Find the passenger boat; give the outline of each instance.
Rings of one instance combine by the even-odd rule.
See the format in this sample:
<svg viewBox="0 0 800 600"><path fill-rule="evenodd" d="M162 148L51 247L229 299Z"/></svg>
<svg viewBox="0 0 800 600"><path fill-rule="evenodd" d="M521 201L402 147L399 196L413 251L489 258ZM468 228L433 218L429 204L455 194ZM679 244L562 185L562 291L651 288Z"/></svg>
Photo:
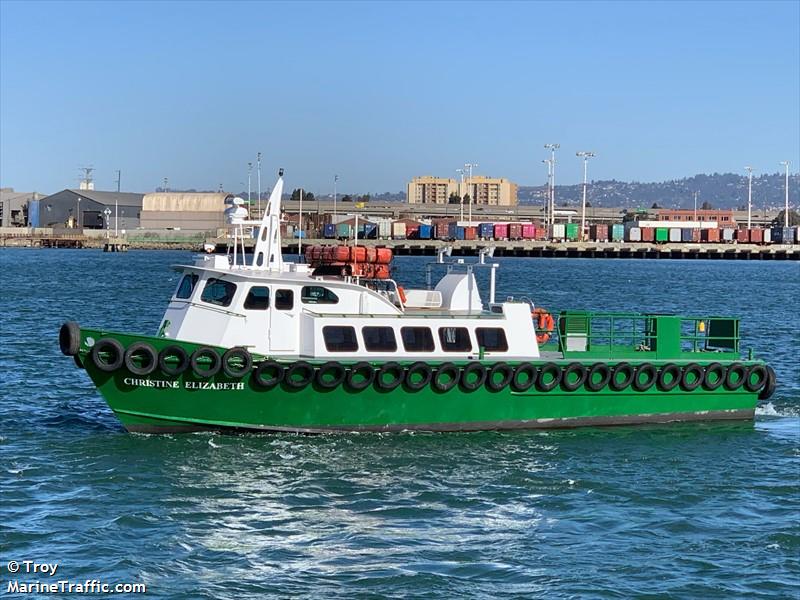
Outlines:
<svg viewBox="0 0 800 600"><path fill-rule="evenodd" d="M59 336L61 350L83 368L126 428L133 432L180 432L211 429L302 432L431 430L460 431L566 427L752 418L759 399L767 399L776 387L773 369L740 348L739 320L735 317L605 313L568 310L552 315L525 298L495 299L496 270L487 250L475 264L440 256L429 268L427 289L404 289L390 276L390 250L347 246L307 249L305 263L282 260L280 223L283 176L281 171L262 221L251 221L238 198L226 212L233 241L228 255L199 256L194 263L174 267L182 275L155 336L79 327L74 321L63 324ZM257 235L252 261L246 264L244 238ZM483 269L488 275L488 295L483 298L476 276ZM434 286L433 275L439 269L443 274Z"/></svg>

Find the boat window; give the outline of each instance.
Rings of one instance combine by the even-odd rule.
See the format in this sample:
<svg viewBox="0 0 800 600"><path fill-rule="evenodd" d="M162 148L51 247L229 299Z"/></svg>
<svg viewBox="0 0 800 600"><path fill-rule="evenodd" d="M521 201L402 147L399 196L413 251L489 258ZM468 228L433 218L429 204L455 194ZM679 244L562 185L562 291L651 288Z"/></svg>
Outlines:
<svg viewBox="0 0 800 600"><path fill-rule="evenodd" d="M487 351L491 351L506 352L508 349L508 345L505 332L502 328L476 328L476 335L479 347L483 347Z"/></svg>
<svg viewBox="0 0 800 600"><path fill-rule="evenodd" d="M467 328L459 327L443 327L439 329L439 336L443 351L451 352L467 352L472 350L472 346Z"/></svg>
<svg viewBox="0 0 800 600"><path fill-rule="evenodd" d="M186 299L190 298L199 277L196 273L188 273L182 278L175 296L180 299Z"/></svg>
<svg viewBox="0 0 800 600"><path fill-rule="evenodd" d="M433 337L430 328L426 327L401 327L401 335L405 351L410 352L431 352L435 350Z"/></svg>
<svg viewBox="0 0 800 600"><path fill-rule="evenodd" d="M391 327L381 327L373 326L362 328L362 334L366 350L372 352L377 352L381 351L388 352L393 352L397 350L397 344L394 331Z"/></svg>
<svg viewBox="0 0 800 600"><path fill-rule="evenodd" d="M206 283L201 296L201 301L220 306L226 307L230 305L233 299L237 286L231 282L214 278L209 278Z"/></svg>
<svg viewBox="0 0 800 600"><path fill-rule="evenodd" d="M244 303L244 308L251 310L267 310L269 307L269 288L261 286L252 286L249 291Z"/></svg>
<svg viewBox="0 0 800 600"><path fill-rule="evenodd" d="M305 304L335 304L339 302L338 296L333 292L327 288L319 286L304 286L301 291L301 302Z"/></svg>
<svg viewBox="0 0 800 600"><path fill-rule="evenodd" d="M348 326L325 326L323 329L323 337L327 351L332 352L354 352L358 350L358 345L354 327Z"/></svg>
<svg viewBox="0 0 800 600"><path fill-rule="evenodd" d="M293 291L285 289L277 289L275 296L275 308L279 310L291 310L293 307Z"/></svg>

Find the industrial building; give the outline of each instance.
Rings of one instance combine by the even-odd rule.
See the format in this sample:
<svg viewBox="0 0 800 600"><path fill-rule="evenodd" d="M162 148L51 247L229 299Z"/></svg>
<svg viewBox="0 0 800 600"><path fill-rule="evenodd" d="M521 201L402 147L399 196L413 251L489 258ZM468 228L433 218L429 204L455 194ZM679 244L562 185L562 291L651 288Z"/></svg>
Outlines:
<svg viewBox="0 0 800 600"><path fill-rule="evenodd" d="M231 199L231 195L223 192L217 193L193 192L157 192L144 195L140 227L144 229L168 229L192 232L216 232L217 229L225 226L224 217L224 211L226 207L226 200Z"/></svg>
<svg viewBox="0 0 800 600"><path fill-rule="evenodd" d="M27 225L28 221L28 203L32 200L37 200L44 195L37 192L18 192L11 188L2 188L0 191L0 226L5 227L23 227Z"/></svg>
<svg viewBox="0 0 800 600"><path fill-rule="evenodd" d="M734 222L734 211L730 209L699 209L695 210L689 209L657 209L658 221L670 221L674 222L685 221L701 221L716 222L722 225L731 226Z"/></svg>
<svg viewBox="0 0 800 600"><path fill-rule="evenodd" d="M28 222L31 227L81 227L89 229L106 229L130 230L138 227L144 194L121 192L98 191L91 189L67 189L29 203ZM109 209L108 220L106 213Z"/></svg>
<svg viewBox="0 0 800 600"><path fill-rule="evenodd" d="M504 178L493 178L485 176L474 176L461 184L452 179L424 176L413 178L407 187L407 202L411 204L447 204L451 196L458 196L463 198L469 195L472 199L472 205L497 206L516 206L518 202L518 186Z"/></svg>

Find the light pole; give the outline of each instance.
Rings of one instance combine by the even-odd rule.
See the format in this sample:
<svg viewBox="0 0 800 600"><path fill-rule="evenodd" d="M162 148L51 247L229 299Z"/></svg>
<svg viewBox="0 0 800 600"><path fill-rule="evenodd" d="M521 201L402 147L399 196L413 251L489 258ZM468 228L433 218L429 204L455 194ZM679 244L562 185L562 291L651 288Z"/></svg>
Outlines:
<svg viewBox="0 0 800 600"><path fill-rule="evenodd" d="M463 191L464 185L464 181L465 169L457 169L456 172L460 174L461 184L459 189L460 203L460 221L463 221L463 203L464 195Z"/></svg>
<svg viewBox="0 0 800 600"><path fill-rule="evenodd" d="M554 224L555 202L555 166L556 162L555 157L555 151L560 148L560 144L556 143L551 144L545 144L543 148L551 150L551 175L550 179L551 183L550 192L550 200L551 208L550 213L551 221L551 225Z"/></svg>
<svg viewBox="0 0 800 600"><path fill-rule="evenodd" d="M472 184L472 176L473 168L480 166L476 163L465 163L464 167L468 170L468 181L467 185L468 191ZM472 214L473 194L469 194L470 198L469 205L469 224L472 225Z"/></svg>
<svg viewBox="0 0 800 600"><path fill-rule="evenodd" d="M76 213L75 228L81 227L80 226L80 209L79 211L80 202L81 198L79 197L77 198Z"/></svg>
<svg viewBox="0 0 800 600"><path fill-rule="evenodd" d="M588 181L587 177L588 171L588 160L596 155L594 152L586 151L576 152L576 156L583 158L584 166L583 193L581 218L580 241L584 241L585 233L585 220L586 212L587 190Z"/></svg>
<svg viewBox="0 0 800 600"><path fill-rule="evenodd" d="M257 185L258 201L257 199L258 213L260 216L261 212L261 152L257 152Z"/></svg>
<svg viewBox="0 0 800 600"><path fill-rule="evenodd" d="M748 171L748 208L747 229L750 230L751 229L752 197L752 175L753 169L750 165L744 168Z"/></svg>
<svg viewBox="0 0 800 600"><path fill-rule="evenodd" d="M249 206L251 202L251 178L252 166L253 166L252 162L247 162L248 168L248 198L247 196L248 206Z"/></svg>
<svg viewBox="0 0 800 600"><path fill-rule="evenodd" d="M696 190L694 193L694 214L693 218L696 223L697 220L697 201L698 193Z"/></svg>
<svg viewBox="0 0 800 600"><path fill-rule="evenodd" d="M302 214L302 207L304 190L300 187L299 208L298 225L299 231L297 232L298 236L298 260L301 260L302 256L302 239L304 231L303 225Z"/></svg>
<svg viewBox="0 0 800 600"><path fill-rule="evenodd" d="M336 203L337 199L337 189L338 175L334 175L334 185L333 208L333 219L334 223L336 223L337 215Z"/></svg>
<svg viewBox="0 0 800 600"><path fill-rule="evenodd" d="M552 159L545 159L541 162L547 164L548 169L547 184L547 198L545 212L545 223L549 229L551 219L550 212L551 188L552 166Z"/></svg>
<svg viewBox="0 0 800 600"><path fill-rule="evenodd" d="M789 227L789 191L788 192L789 184L789 171L790 161L782 161L779 163L785 167L785 199L784 222L784 227L787 228Z"/></svg>
<svg viewBox="0 0 800 600"><path fill-rule="evenodd" d="M107 240L110 236L110 218L111 212L110 208L107 207L103 212L106 218L107 238Z"/></svg>

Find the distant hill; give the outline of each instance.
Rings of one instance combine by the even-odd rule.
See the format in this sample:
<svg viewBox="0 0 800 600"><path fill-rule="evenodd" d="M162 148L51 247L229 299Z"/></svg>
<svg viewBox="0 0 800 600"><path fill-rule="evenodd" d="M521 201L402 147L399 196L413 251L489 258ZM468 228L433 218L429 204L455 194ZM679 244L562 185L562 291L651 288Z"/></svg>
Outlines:
<svg viewBox="0 0 800 600"><path fill-rule="evenodd" d="M592 181L588 188L588 201L594 206L644 207L649 208L654 204L667 208L692 208L694 204L694 192L698 192L698 207L707 202L714 208L746 208L748 191L747 177L738 174L728 173L701 174L682 179L654 183L626 182L614 180ZM761 209L766 205L768 209L783 208L785 174L777 173L753 177L753 205ZM582 196L582 184L566 186L556 185L556 202L559 206L580 204ZM546 197L546 186L519 186L519 200L523 203L543 204ZM800 175L790 175L790 204L796 205Z"/></svg>

